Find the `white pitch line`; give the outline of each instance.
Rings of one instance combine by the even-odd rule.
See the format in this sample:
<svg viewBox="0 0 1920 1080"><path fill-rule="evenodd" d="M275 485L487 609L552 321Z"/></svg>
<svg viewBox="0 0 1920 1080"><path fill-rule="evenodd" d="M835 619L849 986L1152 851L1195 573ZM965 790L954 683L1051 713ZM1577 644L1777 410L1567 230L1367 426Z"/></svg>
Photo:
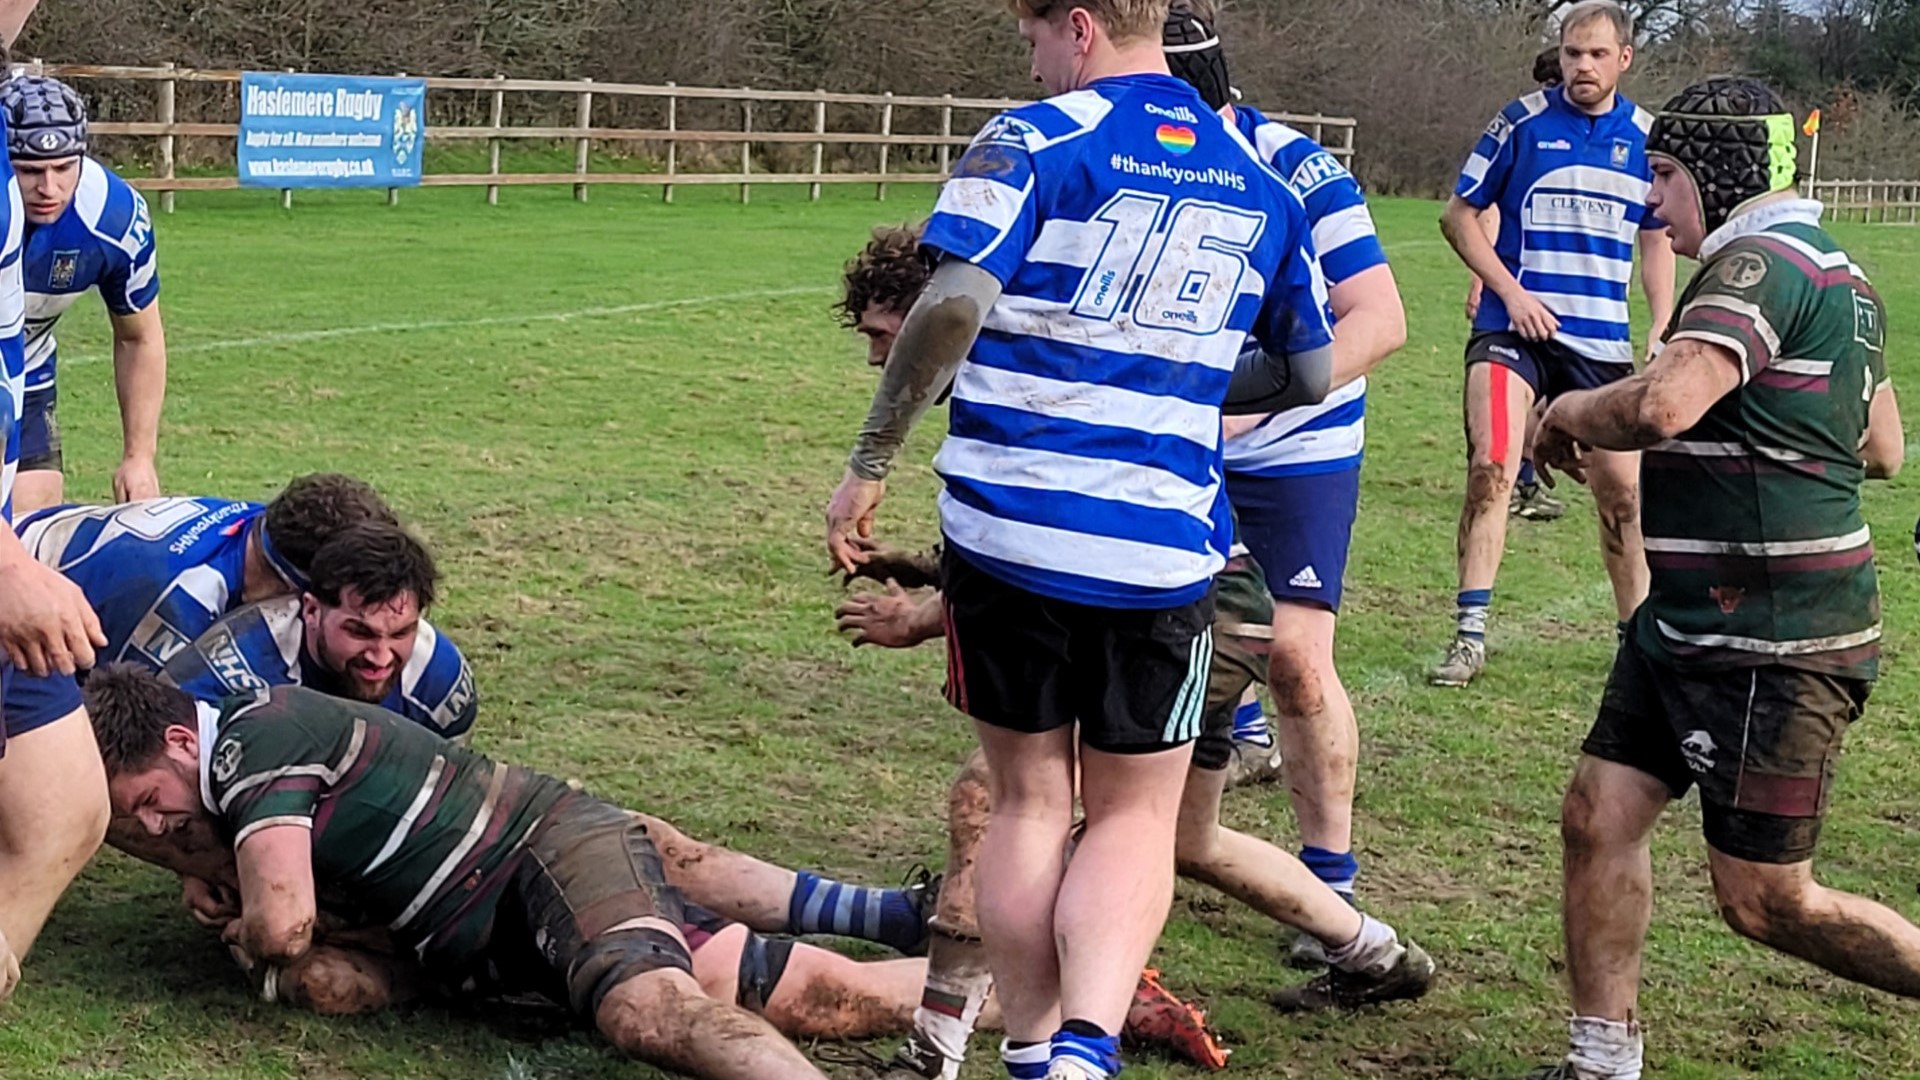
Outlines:
<svg viewBox="0 0 1920 1080"><path fill-rule="evenodd" d="M584 308L576 310L474 318L366 324L301 331L293 331L170 346L167 354L175 356L383 334L588 319L819 293L828 291L821 286L758 290L615 306ZM105 362L109 356L84 354L60 359L61 366Z"/></svg>

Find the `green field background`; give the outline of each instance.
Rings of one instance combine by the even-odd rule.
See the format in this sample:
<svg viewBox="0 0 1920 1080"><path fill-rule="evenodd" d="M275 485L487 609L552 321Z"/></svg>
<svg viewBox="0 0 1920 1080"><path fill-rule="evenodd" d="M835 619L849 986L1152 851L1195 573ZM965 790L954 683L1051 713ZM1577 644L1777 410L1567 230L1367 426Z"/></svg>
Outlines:
<svg viewBox="0 0 1920 1080"><path fill-rule="evenodd" d="M595 189L584 206L562 189L508 189L494 208L476 190L408 191L389 209L376 193L301 194L288 214L270 192L187 194L157 224L172 369L160 468L168 492L258 499L305 470L347 470L374 481L439 553L446 583L435 619L471 658L483 697L475 744L760 856L856 878L887 881L941 854L943 786L972 740L938 695L941 653L854 651L832 633L820 514L872 390L862 346L830 314L839 266L873 226L926 213L931 189L896 186L883 204L868 189L756 190L748 207L726 190ZM1556 826L1559 794L1602 684L1613 641L1611 604L1585 491L1558 524L1515 523L1494 607L1491 668L1469 691L1435 691L1421 681L1451 633L1454 525L1463 475L1459 399L1464 274L1438 235L1436 203L1383 200L1374 209L1408 306L1410 343L1382 368L1370 397L1368 459L1338 652L1364 735L1357 824L1363 901L1435 954L1442 978L1424 1002L1341 1017L1278 1018L1263 996L1298 977L1278 964L1274 928L1203 887L1182 884L1157 961L1171 986L1206 1003L1236 1053L1230 1075L1254 1077L1507 1077L1558 1054L1564 1040ZM325 1021L249 1000L216 941L185 918L167 877L107 852L80 878L30 957L25 985L0 1015L0 1078L652 1077L551 1013L496 1007ZM1891 1077L1920 1075L1920 1011L1742 943L1718 923L1706 881L1695 805L1673 812L1655 840L1656 906L1644 1000L1651 1076ZM1906 664L1920 617L1909 536L1918 504L1907 477L1869 488L1867 511L1879 537L1888 634L1884 678L1851 740L1819 863L1824 879L1915 913L1920 866L1912 716L1920 686ZM73 498L103 501L118 447L105 322L91 299L62 321L62 409ZM1887 298L1896 384L1920 323L1919 231L1854 225L1838 231ZM879 514L882 535L904 547L935 539L930 457L942 425L924 424ZM1229 823L1296 845L1282 787L1230 794ZM1200 1074L1149 1056L1128 1072L1149 1079ZM968 1078L999 1075L984 1035Z"/></svg>

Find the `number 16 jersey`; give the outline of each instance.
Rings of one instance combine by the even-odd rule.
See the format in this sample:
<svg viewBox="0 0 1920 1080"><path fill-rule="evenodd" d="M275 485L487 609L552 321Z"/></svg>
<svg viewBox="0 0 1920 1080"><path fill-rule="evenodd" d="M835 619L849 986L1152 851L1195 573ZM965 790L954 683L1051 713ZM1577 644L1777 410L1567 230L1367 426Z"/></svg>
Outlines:
<svg viewBox="0 0 1920 1080"><path fill-rule="evenodd" d="M1142 74L1097 80L1086 88L1004 113L985 126L955 167L925 231L924 244L991 273L1004 287L955 381L948 438L933 464L945 483L940 512L947 541L978 568L1019 588L1072 602L1107 608L1172 608L1203 597L1232 540L1221 483L1221 405L1238 355L1250 335L1273 352L1300 353L1329 345L1326 294L1301 200L1231 125L1212 112L1190 87L1171 76Z"/></svg>

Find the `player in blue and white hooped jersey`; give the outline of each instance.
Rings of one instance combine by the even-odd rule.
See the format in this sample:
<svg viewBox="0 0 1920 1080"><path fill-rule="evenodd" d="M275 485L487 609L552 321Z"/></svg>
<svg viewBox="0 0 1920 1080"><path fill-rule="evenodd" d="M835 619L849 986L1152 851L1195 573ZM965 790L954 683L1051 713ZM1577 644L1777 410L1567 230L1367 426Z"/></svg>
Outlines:
<svg viewBox="0 0 1920 1080"><path fill-rule="evenodd" d="M978 866L978 916L1011 1040L1026 1045L1006 1055L1013 1076L1109 1077L1119 1069L1116 1036L1171 899L1174 828L1210 664L1210 581L1231 542L1220 459L1222 400L1253 411L1309 403L1324 394L1332 362L1325 293L1301 202L1240 135L1169 71L1159 48L1166 0L1085 0L1015 4L1036 77L1056 97L1002 114L979 133L942 192L923 239L943 257L901 329L871 413L828 510L828 551L848 570L866 556L850 539L870 531L886 473L909 427L953 379L949 436L939 454L950 701L973 717L991 771L995 812ZM1058 859L1072 821L1076 759L1087 824L1070 865Z"/></svg>
<svg viewBox="0 0 1920 1080"><path fill-rule="evenodd" d="M1654 319L1649 341L1658 339L1673 306L1674 259L1664 226L1645 204L1652 179L1644 148L1652 116L1616 91L1632 59L1632 18L1615 0L1585 0L1567 11L1559 28L1563 86L1537 91L1509 105L1493 120L1469 156L1441 221L1443 232L1471 271L1485 283L1466 351L1465 413L1469 447L1467 489L1460 520L1456 631L1445 660L1428 674L1434 685L1466 686L1485 665L1487 613L1505 542L1509 498L1525 448L1527 424L1535 401L1606 384L1632 374L1635 350L1629 326L1628 293L1636 238L1642 253L1641 279ZM1589 465L1606 563L1620 620L1627 619L1646 594L1648 579L1638 521L1638 454L1596 451ZM1490 206L1499 207L1499 238L1490 244L1478 218Z"/></svg>
<svg viewBox="0 0 1920 1080"><path fill-rule="evenodd" d="M307 569L322 544L343 528L367 520L397 521L389 508L366 483L336 474L315 474L294 479L270 504L211 498L169 498L106 506L71 505L49 508L21 519L14 528L31 555L77 584L98 616L106 641L99 662L133 662L157 670L197 640L223 614L243 604L299 591L305 586Z"/></svg>
<svg viewBox="0 0 1920 1080"><path fill-rule="evenodd" d="M458 649L423 618L435 599L438 572L427 548L400 526L372 520L341 530L314 555L308 584L301 593L250 604L223 617L164 667L168 679L197 699L210 703L288 683L381 706L449 739L466 740L478 709L472 674Z"/></svg>
<svg viewBox="0 0 1920 1080"><path fill-rule="evenodd" d="M20 74L0 88L0 109L6 112L13 170L22 192L26 223L24 265L26 289L25 398L17 508L24 513L63 501L63 461L57 406L55 324L71 304L88 290L98 290L111 321L116 382L122 413L123 454L112 483L115 502L131 502L159 496L156 464L158 429L165 392L167 359L157 294L160 286L150 214L143 198L105 165L87 155L88 127L84 104L75 90L52 78Z"/></svg>
<svg viewBox="0 0 1920 1080"><path fill-rule="evenodd" d="M105 775L73 677L75 669L92 664L100 630L79 589L34 561L9 528L0 527L0 812L0 946L0 1000L10 995L19 977L19 960L28 952L56 901L97 847L105 830L107 810ZM4 159L4 118L0 116L0 173L6 180L6 196L0 199L0 526L11 521L24 395L23 339L26 301L22 275L24 214L20 189ZM33 4L12 6L5 14L23 19ZM9 41L19 27L15 21L0 36Z"/></svg>
<svg viewBox="0 0 1920 1080"><path fill-rule="evenodd" d="M1228 492L1242 542L1262 568L1275 601L1268 687L1274 698L1280 749L1301 834L1300 860L1320 879L1352 903L1358 865L1352 853L1352 804L1359 746L1355 713L1335 667L1333 643L1352 528L1357 513L1368 373L1406 340L1405 316L1399 293L1358 182L1330 152L1300 132L1233 101L1229 71L1208 0L1174 0L1163 42L1171 68L1227 116L1303 200L1328 288L1335 343L1334 388L1321 403L1263 416L1229 418L1224 452ZM1302 933L1292 947L1300 966L1325 967L1325 952L1319 940Z"/></svg>

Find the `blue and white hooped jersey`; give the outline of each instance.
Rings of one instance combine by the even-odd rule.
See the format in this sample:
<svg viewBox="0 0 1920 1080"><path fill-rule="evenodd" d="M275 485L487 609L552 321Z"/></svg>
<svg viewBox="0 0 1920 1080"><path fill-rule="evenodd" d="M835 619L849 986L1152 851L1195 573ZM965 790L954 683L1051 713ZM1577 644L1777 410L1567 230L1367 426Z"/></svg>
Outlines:
<svg viewBox="0 0 1920 1080"><path fill-rule="evenodd" d="M1644 147L1653 116L1621 95L1610 113L1591 118L1565 99L1561 87L1530 94L1507 106L1489 125L1465 163L1455 194L1478 209L1498 205L1501 223L1495 249L1508 270L1556 316L1560 327L1554 338L1587 359L1630 364L1635 356L1629 328L1628 298L1634 245L1640 230L1665 227L1645 205L1652 177ZM1489 291L1483 295L1473 326L1477 332L1513 329L1503 302Z"/></svg>
<svg viewBox="0 0 1920 1080"><path fill-rule="evenodd" d="M30 226L25 239L26 334L26 389L41 390L54 385L57 361L53 325L75 300L89 289L98 288L109 313L128 316L145 309L158 297L159 283L151 219L145 199L116 174L91 157L84 157L73 200L60 218L50 224Z"/></svg>
<svg viewBox="0 0 1920 1080"><path fill-rule="evenodd" d="M302 596L288 595L242 607L225 616L164 667L167 678L196 699L213 705L234 694L251 694L277 685L300 685L337 696L346 696L336 677L312 658L306 646L305 624L301 616ZM411 655L396 683L379 705L449 739L463 739L472 727L478 708L471 670L457 648L423 619L419 624Z"/></svg>
<svg viewBox="0 0 1920 1080"><path fill-rule="evenodd" d="M24 518L14 527L30 554L79 585L99 619L109 644L98 652L98 664L128 660L158 671L202 634L231 607L239 605L244 587L245 556L250 528L265 510L264 504L208 498L164 498L118 505L68 505L43 509Z"/></svg>
<svg viewBox="0 0 1920 1080"><path fill-rule="evenodd" d="M1243 134L1304 201L1319 262L1329 287L1365 271L1388 263L1358 181L1331 153L1302 133L1246 107L1233 106L1235 121ZM1268 415L1255 427L1226 440L1224 461L1229 472L1270 476L1303 475L1341 471L1359 466L1364 449L1366 380L1361 378L1333 390L1323 402Z"/></svg>
<svg viewBox="0 0 1920 1080"><path fill-rule="evenodd" d="M4 221L0 221L0 525L11 521L11 495L19 457L24 391L24 337L25 303L22 266L24 211L22 196L6 152L4 119L0 117L0 171L5 177Z"/></svg>
<svg viewBox="0 0 1920 1080"><path fill-rule="evenodd" d="M1004 113L981 130L940 195L922 242L990 272L1004 287L954 383L948 436L933 464L946 485L939 502L946 541L982 569L1021 589L1073 602L1113 608L1176 607L1202 597L1232 541L1222 482L1220 409L1237 358L1250 335L1272 351L1294 353L1327 347L1326 292L1301 201L1235 128L1211 111L1188 84L1164 75L1128 75Z"/></svg>

